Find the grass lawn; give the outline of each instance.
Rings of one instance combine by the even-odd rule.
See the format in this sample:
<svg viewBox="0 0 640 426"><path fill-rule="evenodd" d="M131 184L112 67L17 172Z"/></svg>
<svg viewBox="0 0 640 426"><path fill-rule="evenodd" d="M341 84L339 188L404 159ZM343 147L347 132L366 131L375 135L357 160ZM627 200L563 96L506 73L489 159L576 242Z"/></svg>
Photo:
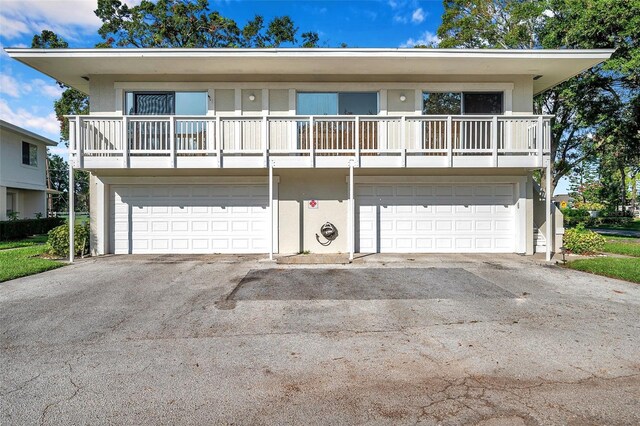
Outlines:
<svg viewBox="0 0 640 426"><path fill-rule="evenodd" d="M624 258L602 257L596 258L582 259L569 262L566 266L572 269L624 280L636 283L640 283L640 259L634 258Z"/></svg>
<svg viewBox="0 0 640 426"><path fill-rule="evenodd" d="M0 250L24 247L28 247L43 244L47 241L47 235L35 235L37 236L28 237L24 239L20 240L10 241L0 241Z"/></svg>
<svg viewBox="0 0 640 426"><path fill-rule="evenodd" d="M65 265L64 263L39 257L44 252L45 246L41 243L36 245L32 242L31 246L17 246L21 248L9 249L3 245L4 249L0 249L0 282L35 274L60 267ZM12 243L26 242L29 240L20 240Z"/></svg>
<svg viewBox="0 0 640 426"><path fill-rule="evenodd" d="M605 236L607 240L603 252L607 253L611 253L625 255L629 256L640 257L640 239L619 237Z"/></svg>
<svg viewBox="0 0 640 426"><path fill-rule="evenodd" d="M621 230L625 230L640 231L640 219L634 219L631 223L624 225L601 225L595 227L597 228L604 229Z"/></svg>

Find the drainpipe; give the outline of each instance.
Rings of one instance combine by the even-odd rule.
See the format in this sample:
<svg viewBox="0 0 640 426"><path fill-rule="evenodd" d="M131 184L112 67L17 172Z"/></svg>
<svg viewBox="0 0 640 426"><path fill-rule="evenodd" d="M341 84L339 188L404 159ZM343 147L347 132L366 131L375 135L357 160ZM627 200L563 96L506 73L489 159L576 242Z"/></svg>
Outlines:
<svg viewBox="0 0 640 426"><path fill-rule="evenodd" d="M349 229L349 262L353 261L354 257L355 243L355 215L354 192L354 160L350 160L349 163Z"/></svg>
<svg viewBox="0 0 640 426"><path fill-rule="evenodd" d="M546 205L546 261L551 261L552 245L554 239L554 235L552 235L552 223L551 200L552 196L551 191L551 160L548 156L546 166L546 195L545 199Z"/></svg>
<svg viewBox="0 0 640 426"><path fill-rule="evenodd" d="M274 235L273 224L274 220L273 205L273 163L270 159L268 162L268 175L269 183L268 181L269 195L269 231L269 248L269 260L273 261L273 253Z"/></svg>

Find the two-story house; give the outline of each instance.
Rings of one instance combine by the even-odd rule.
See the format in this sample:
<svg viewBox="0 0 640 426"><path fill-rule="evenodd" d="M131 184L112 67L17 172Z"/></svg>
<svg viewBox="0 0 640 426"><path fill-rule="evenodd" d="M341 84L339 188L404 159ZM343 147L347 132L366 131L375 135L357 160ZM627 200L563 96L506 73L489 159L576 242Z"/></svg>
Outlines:
<svg viewBox="0 0 640 426"><path fill-rule="evenodd" d="M6 220L14 215L18 218L32 218L39 214L47 216L46 171L47 146L56 146L56 142L0 119L0 220Z"/></svg>
<svg viewBox="0 0 640 426"><path fill-rule="evenodd" d="M367 252L534 253L536 246L550 255L562 223L556 223L549 197L534 183L534 171L549 172L550 116L533 115L533 96L609 58L609 50L323 49L8 49L9 56L90 95L90 115L71 117L70 157L74 167L90 171L92 248L94 253L228 253Z"/></svg>

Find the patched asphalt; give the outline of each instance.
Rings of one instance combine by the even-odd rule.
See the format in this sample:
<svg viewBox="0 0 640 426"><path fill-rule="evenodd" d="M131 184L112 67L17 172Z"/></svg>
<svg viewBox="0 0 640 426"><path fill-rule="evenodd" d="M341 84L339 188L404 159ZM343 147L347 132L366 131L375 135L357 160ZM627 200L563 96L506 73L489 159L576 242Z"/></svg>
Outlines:
<svg viewBox="0 0 640 426"><path fill-rule="evenodd" d="M462 268L417 268L369 268L347 269L323 268L275 269L250 270L234 290L229 300L345 300L444 299L462 300L480 298L512 298L516 296L502 288Z"/></svg>

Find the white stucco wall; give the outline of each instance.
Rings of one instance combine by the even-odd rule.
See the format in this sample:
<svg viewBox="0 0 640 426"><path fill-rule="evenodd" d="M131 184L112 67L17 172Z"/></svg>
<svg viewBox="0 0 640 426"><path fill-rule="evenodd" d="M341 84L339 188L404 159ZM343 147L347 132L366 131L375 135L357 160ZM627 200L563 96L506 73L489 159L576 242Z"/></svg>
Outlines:
<svg viewBox="0 0 640 426"><path fill-rule="evenodd" d="M20 134L5 128L0 128L0 186L25 189L38 190L44 190L46 186L45 164L46 160L46 146L42 143L25 135ZM36 145L38 149L37 166L26 165L22 164L22 141Z"/></svg>
<svg viewBox="0 0 640 426"><path fill-rule="evenodd" d="M46 216L46 196L45 192L46 186L46 145L41 142L27 135L13 131L0 126L0 220L7 219L6 211L7 207L7 192L14 194L14 211L18 212L20 218L32 218L38 213ZM36 145L38 150L37 161L37 166L22 165L22 141Z"/></svg>
<svg viewBox="0 0 640 426"><path fill-rule="evenodd" d="M286 113L295 110L295 97L291 97L289 90L306 91L381 91L381 110L393 114L419 112L421 107L417 103L422 91L437 90L480 90L484 91L499 90L509 91L508 112L515 114L531 114L533 110L533 76L521 75L470 76L466 75L380 76L323 76L323 82L314 81L310 76L243 76L242 81L232 82L238 80L238 76L216 76L216 80L209 76L190 76L99 75L90 77L90 114L122 114L123 92L131 90L203 90L213 94L214 101L209 103L209 110L224 114L245 113L259 113L262 109L263 89L268 89L268 104L271 113ZM406 95L406 102L399 102L400 94ZM247 100L251 93L256 97L255 101Z"/></svg>

